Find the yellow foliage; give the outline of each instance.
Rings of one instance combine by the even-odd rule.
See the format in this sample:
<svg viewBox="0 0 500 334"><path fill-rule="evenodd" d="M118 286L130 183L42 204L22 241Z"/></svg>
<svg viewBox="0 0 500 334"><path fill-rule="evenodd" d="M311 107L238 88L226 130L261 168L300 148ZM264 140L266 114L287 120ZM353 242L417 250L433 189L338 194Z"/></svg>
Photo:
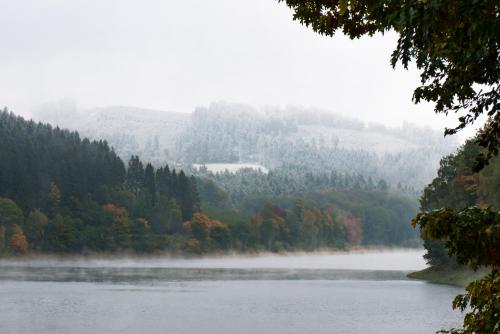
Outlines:
<svg viewBox="0 0 500 334"><path fill-rule="evenodd" d="M192 253L200 254L202 253L202 249L201 245L199 241L195 239L188 239L185 244L185 250Z"/></svg>
<svg viewBox="0 0 500 334"><path fill-rule="evenodd" d="M136 223L145 229L149 229L149 224L148 220L147 220L143 218L137 218L135 221Z"/></svg>
<svg viewBox="0 0 500 334"><path fill-rule="evenodd" d="M28 243L26 238L22 230L18 225L14 225L12 228L13 233L12 234L9 241L10 246L13 251L17 253L23 253L27 252L28 248Z"/></svg>

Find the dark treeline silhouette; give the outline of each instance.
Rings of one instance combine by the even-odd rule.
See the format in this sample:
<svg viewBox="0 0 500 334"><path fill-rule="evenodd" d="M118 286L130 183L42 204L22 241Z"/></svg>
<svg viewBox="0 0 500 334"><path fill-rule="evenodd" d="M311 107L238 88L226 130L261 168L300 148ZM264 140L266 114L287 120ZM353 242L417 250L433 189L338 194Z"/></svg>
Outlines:
<svg viewBox="0 0 500 334"><path fill-rule="evenodd" d="M103 187L115 187L123 184L125 176L125 168L123 163L109 147L105 141L91 142L87 139L80 139L78 133L54 128L49 125L27 121L4 110L0 115L0 191L2 196L8 197L17 202L24 210L36 207L48 211L51 204L48 195L55 184L63 195L61 205L68 205L72 197L80 198L87 193L97 200L102 200Z"/></svg>
<svg viewBox="0 0 500 334"><path fill-rule="evenodd" d="M195 179L187 176L181 171L170 170L168 165L156 170L149 164L144 166L137 156L132 157L126 170L123 162L105 142L93 142L79 137L78 133L54 128L49 125L27 121L4 110L0 114L0 251L25 252L28 248L41 251L73 252L90 251L114 251L122 249L134 249L142 252L169 247L169 236L182 232L182 222L191 218L194 212L199 211L199 202Z"/></svg>

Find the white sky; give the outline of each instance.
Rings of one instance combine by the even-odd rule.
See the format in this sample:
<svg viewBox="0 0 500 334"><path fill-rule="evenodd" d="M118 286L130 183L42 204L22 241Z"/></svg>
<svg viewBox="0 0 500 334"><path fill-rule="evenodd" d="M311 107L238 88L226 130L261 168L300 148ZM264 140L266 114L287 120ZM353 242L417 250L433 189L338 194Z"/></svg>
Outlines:
<svg viewBox="0 0 500 334"><path fill-rule="evenodd" d="M431 105L414 105L411 101L413 89L420 83L417 70L392 69L388 61L396 41L394 34L352 41L340 35L333 38L321 37L293 20L291 10L275 0L165 0L159 1L97 0L0 0L0 104L27 116L32 108L42 103L69 97L75 99L81 108L112 105L125 105L172 111L189 112L198 106L221 100L261 106L274 105L280 106L295 105L313 106L357 117L369 122L376 121L390 125L398 125L405 121L439 129L455 123L434 114Z"/></svg>

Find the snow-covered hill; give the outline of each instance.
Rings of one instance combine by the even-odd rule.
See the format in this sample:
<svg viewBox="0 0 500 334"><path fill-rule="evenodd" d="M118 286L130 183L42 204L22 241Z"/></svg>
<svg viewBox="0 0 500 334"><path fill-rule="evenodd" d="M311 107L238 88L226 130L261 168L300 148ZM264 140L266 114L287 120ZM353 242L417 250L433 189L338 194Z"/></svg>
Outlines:
<svg viewBox="0 0 500 334"><path fill-rule="evenodd" d="M77 131L83 136L98 140L102 139L107 140L124 160L128 160L131 155L138 154L146 160L159 164L174 160L172 154L177 138L185 129L188 125L190 118L189 114L154 110L131 107L116 106L83 110L76 109L69 103L61 103L48 104L41 107L34 112L33 119L48 122L55 125Z"/></svg>
<svg viewBox="0 0 500 334"><path fill-rule="evenodd" d="M95 139L105 139L112 145L120 156L126 160L133 154L138 154L145 160L158 164L166 162L183 164L234 163L258 164L268 169L283 168L302 172L358 174L385 179L394 185L401 184L419 189L434 178L441 157L454 151L458 145L454 138L443 139L442 132L405 124L398 128L388 128L378 124L366 124L359 120L316 109L296 107L255 109L251 106L219 102L206 107L198 108L191 114L160 111L120 106L83 110L77 110L74 106L62 103L42 107L35 113L34 118L79 131L82 135Z"/></svg>

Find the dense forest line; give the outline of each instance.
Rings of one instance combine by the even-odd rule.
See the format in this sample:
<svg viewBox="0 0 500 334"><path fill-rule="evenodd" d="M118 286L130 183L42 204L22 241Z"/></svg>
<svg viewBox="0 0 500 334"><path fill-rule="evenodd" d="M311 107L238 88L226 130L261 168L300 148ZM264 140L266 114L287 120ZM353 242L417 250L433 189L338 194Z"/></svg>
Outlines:
<svg viewBox="0 0 500 334"><path fill-rule="evenodd" d="M126 169L123 162L105 142L91 142L86 139L81 139L77 133L22 119L4 110L0 115L0 198L0 248L5 251L24 252L29 249L41 251L71 252L92 251L114 251L124 249L147 251L168 247L167 235L181 233L183 221L189 219L200 207L194 178L186 176L183 171L169 170L168 166L156 169L150 164L144 165L137 156L131 158Z"/></svg>
<svg viewBox="0 0 500 334"><path fill-rule="evenodd" d="M457 211L470 207L490 208L494 210L500 210L500 157L494 157L487 166L478 173L474 171L477 156L481 153L481 149L474 138L469 140L454 154L446 156L441 160L438 175L425 189L420 199L420 211L429 211L447 208ZM435 267L454 267L458 265L455 259L448 256L444 246L444 241L424 240L424 246L427 251L425 257L429 264Z"/></svg>
<svg viewBox="0 0 500 334"><path fill-rule="evenodd" d="M251 215L250 222L255 224L255 214L265 216L262 212L271 205L274 209L284 213L284 223L283 227L287 230L293 230L294 220L298 217L302 238L309 234L308 240L317 240L317 242L303 243L305 239L299 242L302 248L313 249L319 247L337 247L338 243L329 244L322 240L324 229L323 225L331 216L333 224L338 224L342 227L337 230L347 238L343 243L347 245L381 245L418 246L418 234L408 223L418 210L415 201L403 195L378 190L366 191L357 189L345 190L331 190L313 191L282 196L262 195L248 196L239 204L239 209L223 210L207 202L202 203L203 210L211 216L239 229L243 226L248 225L248 215ZM293 249L297 243L291 242L284 240L277 239L286 249ZM308 212L308 214L298 214L298 212ZM352 237L353 233L358 237Z"/></svg>
<svg viewBox="0 0 500 334"><path fill-rule="evenodd" d="M221 176L197 175L165 165L158 167L142 162L138 156L132 156L126 165L106 142L81 139L77 133L22 119L5 110L0 113L0 254L15 254L29 252L104 252L133 251L142 252L165 251L200 253L232 249L245 251L266 250L274 251L328 247L339 248L352 245L373 244L395 245L410 242L417 237L407 222L416 212L415 202L406 196L393 194L383 182L332 174L326 180L320 175L308 174L300 178L285 179L278 174L256 175L232 187L227 187L227 180L240 177L240 174ZM277 191L271 185L281 185L284 191ZM258 192L247 190L261 188Z"/></svg>
<svg viewBox="0 0 500 334"><path fill-rule="evenodd" d="M383 179L374 179L370 176L366 178L360 174L332 172L328 174L324 173L319 173L305 172L299 169L290 168L278 168L266 173L259 169L247 168L243 168L233 172L226 171L222 172L211 172L204 166L194 168L188 165L184 170L203 179L208 179L213 181L225 191L229 196L228 200L231 205L238 206L245 198L259 196L273 196L277 197L290 195L307 193L312 190L316 191L343 190L377 191L385 192L389 191L389 183ZM417 198L417 193L415 189L398 184L393 190L406 195Z"/></svg>

